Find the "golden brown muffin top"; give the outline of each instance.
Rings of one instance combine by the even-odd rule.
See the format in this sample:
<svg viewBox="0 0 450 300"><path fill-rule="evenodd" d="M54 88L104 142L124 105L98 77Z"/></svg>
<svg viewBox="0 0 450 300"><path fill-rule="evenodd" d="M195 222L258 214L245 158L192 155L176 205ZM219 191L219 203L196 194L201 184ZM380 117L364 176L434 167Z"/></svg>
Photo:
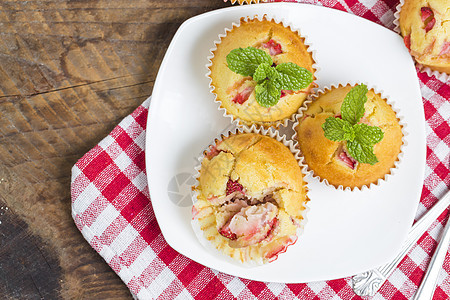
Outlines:
<svg viewBox="0 0 450 300"><path fill-rule="evenodd" d="M347 93L351 90L352 86L348 85L344 87L333 88L321 95L309 105L296 129L300 149L305 158L305 162L316 175L328 181L331 185L355 188L375 183L389 173L398 157L402 143L402 132L395 113L387 102L372 90L368 91L365 106L365 114L361 121L369 125L380 127L384 134L383 140L374 146L374 152L380 162L373 165L355 162L354 169L343 162L339 156L345 151L346 142L331 141L325 137L322 125L328 117L335 117L340 115L340 108Z"/></svg>
<svg viewBox="0 0 450 300"><path fill-rule="evenodd" d="M280 142L270 137L253 133L241 133L229 137L218 143L214 150L214 156L208 155L203 159L200 172L198 189L200 193L200 198L204 199L221 198L226 196L227 186L228 181L238 182L243 188L245 193L248 197L262 200L266 195L271 194L277 201L280 207L285 209L288 214L299 216L303 207L302 200L306 199L306 188L303 181L303 175L297 161L291 151Z"/></svg>
<svg viewBox="0 0 450 300"><path fill-rule="evenodd" d="M404 4L401 8L399 20L401 33L405 40L405 44L409 47L411 53L419 63L432 69L450 74L450 0L405 0Z"/></svg>

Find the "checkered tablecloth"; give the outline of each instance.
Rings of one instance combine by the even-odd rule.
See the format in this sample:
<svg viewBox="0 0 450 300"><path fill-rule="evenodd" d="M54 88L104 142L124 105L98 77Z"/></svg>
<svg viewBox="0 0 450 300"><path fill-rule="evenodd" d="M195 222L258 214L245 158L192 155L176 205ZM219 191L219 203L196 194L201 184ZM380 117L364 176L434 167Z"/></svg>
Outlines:
<svg viewBox="0 0 450 300"><path fill-rule="evenodd" d="M165 241L155 218L148 190L144 158L147 114L150 100L147 100L125 119L105 138L95 147L83 156L72 169L72 214L77 226L87 241L105 260L139 299L212 299L216 298L225 299L235 298L251 299L363 299L352 292L350 278L302 284L286 284L251 281L221 273L203 266L174 251ZM423 190L416 217L420 218L450 187L450 83L441 81L424 73L418 72L426 118L427 151ZM432 225L372 299L411 299L420 283L445 225L448 212L446 211ZM361 16L392 29L395 9L398 0L323 0L319 1L301 1L343 10ZM450 258L448 254L438 279L434 299L450 299Z"/></svg>

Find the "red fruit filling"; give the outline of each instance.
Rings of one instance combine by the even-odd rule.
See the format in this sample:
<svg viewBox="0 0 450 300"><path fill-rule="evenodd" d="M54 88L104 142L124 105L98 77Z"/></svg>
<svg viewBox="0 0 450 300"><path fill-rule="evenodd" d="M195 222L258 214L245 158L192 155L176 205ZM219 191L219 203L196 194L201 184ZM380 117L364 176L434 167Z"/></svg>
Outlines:
<svg viewBox="0 0 450 300"><path fill-rule="evenodd" d="M230 227L229 227L231 220L231 218L219 231L220 234L225 237L231 240L235 240L237 239L237 235L231 231Z"/></svg>
<svg viewBox="0 0 450 300"><path fill-rule="evenodd" d="M434 17L434 14L432 10L428 7L422 7L421 10L421 19L424 23L428 18L432 17L430 18Z"/></svg>
<svg viewBox="0 0 450 300"><path fill-rule="evenodd" d="M261 44L264 45L262 46L269 49L269 54L272 56L277 55L283 53L281 47L281 45L273 40L274 39L271 39L266 43Z"/></svg>
<svg viewBox="0 0 450 300"><path fill-rule="evenodd" d="M422 7L421 10L421 19L425 26L425 31L427 32L433 28L435 24L436 21L435 20L433 11L428 7Z"/></svg>
<svg viewBox="0 0 450 300"><path fill-rule="evenodd" d="M270 228L266 235L261 241L265 239L270 237L272 234L274 230L279 223L278 218L274 217L276 218L274 218L268 222L270 223L269 224Z"/></svg>
<svg viewBox="0 0 450 300"><path fill-rule="evenodd" d="M211 146L209 150L206 154L206 158L210 160L211 159L216 156L221 152L222 152L222 150L218 150L215 146Z"/></svg>
<svg viewBox="0 0 450 300"><path fill-rule="evenodd" d="M356 168L357 161L349 155L348 154L343 148L342 150L337 156L337 158L345 164L345 165L353 170Z"/></svg>
<svg viewBox="0 0 450 300"><path fill-rule="evenodd" d="M440 55L443 55L450 54L450 42L445 42L440 53Z"/></svg>
<svg viewBox="0 0 450 300"><path fill-rule="evenodd" d="M236 181L229 179L227 183L226 191L226 195L229 195L235 192L240 192L243 194L244 194L243 190L243 186Z"/></svg>
<svg viewBox="0 0 450 300"><path fill-rule="evenodd" d="M266 239L270 239L273 234L274 228L278 223L277 217L278 209L274 204L267 202L249 206L244 206L236 213L219 229L219 233L232 241L229 241L229 245L234 248L240 248L259 243Z"/></svg>
<svg viewBox="0 0 450 300"><path fill-rule="evenodd" d="M232 100L232 102L242 104L246 101L247 101L252 92L253 92L254 88L255 87L247 87L242 91L238 93L237 94Z"/></svg>
<svg viewBox="0 0 450 300"><path fill-rule="evenodd" d="M219 230L220 234L225 237L231 240L236 240L238 237L236 233L232 232L232 229L230 228L230 224L234 216ZM258 243L267 238L271 235L274 230L274 229L278 223L278 219L276 217L271 220L268 221L266 225L269 229L266 234L255 240L253 243ZM256 234L260 228L256 227L252 227L247 233L246 231L246 239L250 239L251 238Z"/></svg>
<svg viewBox="0 0 450 300"><path fill-rule="evenodd" d="M280 98L281 98L287 95L292 95L293 93L293 91L291 90L281 90L281 94Z"/></svg>
<svg viewBox="0 0 450 300"><path fill-rule="evenodd" d="M410 35L408 35L404 37L404 43L408 50L411 51L411 44Z"/></svg>

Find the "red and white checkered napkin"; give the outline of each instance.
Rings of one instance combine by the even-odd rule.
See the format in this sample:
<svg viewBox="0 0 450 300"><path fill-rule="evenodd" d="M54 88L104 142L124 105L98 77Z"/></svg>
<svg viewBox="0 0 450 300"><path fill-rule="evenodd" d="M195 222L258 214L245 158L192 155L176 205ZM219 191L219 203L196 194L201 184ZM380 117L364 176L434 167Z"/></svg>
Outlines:
<svg viewBox="0 0 450 300"><path fill-rule="evenodd" d="M125 119L104 139L94 148L81 158L72 169L72 212L76 225L90 244L106 261L125 283L134 295L141 299L190 299L238 298L289 299L360 299L352 291L349 278L303 284L288 284L257 282L220 273L194 262L173 250L164 240L152 209L147 183L144 158L147 114L150 100L147 100ZM425 110L427 143L426 175L421 199L416 218L420 218L450 187L450 99L450 82L444 83L424 73L418 73ZM443 213L388 279L373 299L410 299L415 292L424 274L443 228L448 213ZM343 1L325 0L320 4L348 11L375 21L391 28L396 1L366 0L359 2L352 0ZM440 274L434 299L450 299L450 259L448 255Z"/></svg>

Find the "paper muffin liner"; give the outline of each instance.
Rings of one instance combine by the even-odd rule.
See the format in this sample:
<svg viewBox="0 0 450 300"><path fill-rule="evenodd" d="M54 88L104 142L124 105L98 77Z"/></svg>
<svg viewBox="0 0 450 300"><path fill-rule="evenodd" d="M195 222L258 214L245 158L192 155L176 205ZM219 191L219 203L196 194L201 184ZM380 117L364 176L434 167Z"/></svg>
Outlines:
<svg viewBox="0 0 450 300"><path fill-rule="evenodd" d="M198 159L198 164L195 168L195 173L194 178L196 182L192 189L193 193L192 199L194 204L197 202L199 194L199 178L203 160L209 150L215 147L222 141L234 135L246 133L255 133L270 137L280 142L290 150L297 162L300 168L303 178L303 187L305 191L305 200L303 204L303 208L300 216L301 220L296 220L297 230L295 236L290 237L292 239L286 243L284 249L273 256L270 260L266 261L257 254L256 257L251 257L255 253L243 250L239 257L232 257L226 253L220 251L219 246L208 240L204 233L209 229L217 231L215 223L209 228L202 229L199 221L197 217L199 213L193 205L192 210L192 215L191 224L194 232L201 245L206 248L209 252L217 255L229 263L247 267L254 267L275 261L281 253L286 252L287 248L295 243L303 232L304 228L308 221L307 216L310 209L307 202L309 202L307 181L305 181L306 172L303 163L303 158L300 154L300 152L294 144L292 140L287 140L285 135L281 136L277 130L271 128L267 129L253 125L250 127L244 125L226 133L218 135L210 145L204 150L202 155Z"/></svg>
<svg viewBox="0 0 450 300"><path fill-rule="evenodd" d="M432 69L417 62L415 58L411 55L414 60L416 67L420 70L418 71L426 73L429 77L435 77L441 81L444 82L448 82L450 79L450 74L448 74L444 72L440 72ZM400 0L400 2L397 6L396 8L396 12L394 14L394 20L393 22L395 26L394 31L399 34L401 35L400 22L399 23L400 13L402 8L405 2L405 0Z"/></svg>
<svg viewBox="0 0 450 300"><path fill-rule="evenodd" d="M389 179L389 177L394 176L398 167L401 163L403 156L404 148L407 144L405 137L409 135L407 125L404 121L404 117L401 113L399 109L395 107L395 101L389 100L389 96L385 95L384 91L374 86L372 86L365 82L349 82L344 85L340 83L324 87L309 97L308 105L315 101L320 96L336 88L345 87L349 85L353 87L359 84L364 84L368 87L368 91L373 90L375 94L380 95L394 111L401 129L402 135L402 142L399 153L393 167L381 178L380 178L375 182L358 187L346 187L342 185L334 185L328 182L327 178L323 178L316 174L313 169L310 168L304 157L299 145L296 127L297 128L303 115L298 114L292 128L294 132L292 137L295 146L300 152L303 159L302 161L305 173L321 182L322 183L337 190L348 191L360 190L362 191L370 189L380 185Z"/></svg>
<svg viewBox="0 0 450 300"><path fill-rule="evenodd" d="M218 109L223 112L223 116L230 119L231 123L237 126L251 126L262 127L266 129L272 127L279 130L280 126L288 127L289 122L295 122L295 116L302 113L306 108L306 98L297 111L295 112L289 117L266 124L264 122L254 123L251 125L247 125L245 121L229 112L227 110L222 104L222 101L219 100L212 84L211 72L210 68L212 65L212 60L215 56L214 53L222 41L222 39L226 37L229 32L240 26L242 22L246 22L252 20L257 19L261 21L265 20L274 22L281 25L295 33L301 38L303 43L306 47L309 54L310 52L313 62L312 66L313 72L313 76L312 87L309 94L313 94L317 89L317 72L321 69L317 66L316 59L316 52L308 41L308 36L301 34L300 30L291 25L291 22L288 22L282 19L278 19L275 17L270 17L266 14L260 16L256 15L253 17L248 17L250 16L240 18L239 23L231 22L231 28L225 28L223 33L218 35L219 40L214 40L214 47L210 49L210 56L207 57L208 61L206 65L207 72L206 76L209 80L209 85L210 91L215 97L214 101L218 104Z"/></svg>

